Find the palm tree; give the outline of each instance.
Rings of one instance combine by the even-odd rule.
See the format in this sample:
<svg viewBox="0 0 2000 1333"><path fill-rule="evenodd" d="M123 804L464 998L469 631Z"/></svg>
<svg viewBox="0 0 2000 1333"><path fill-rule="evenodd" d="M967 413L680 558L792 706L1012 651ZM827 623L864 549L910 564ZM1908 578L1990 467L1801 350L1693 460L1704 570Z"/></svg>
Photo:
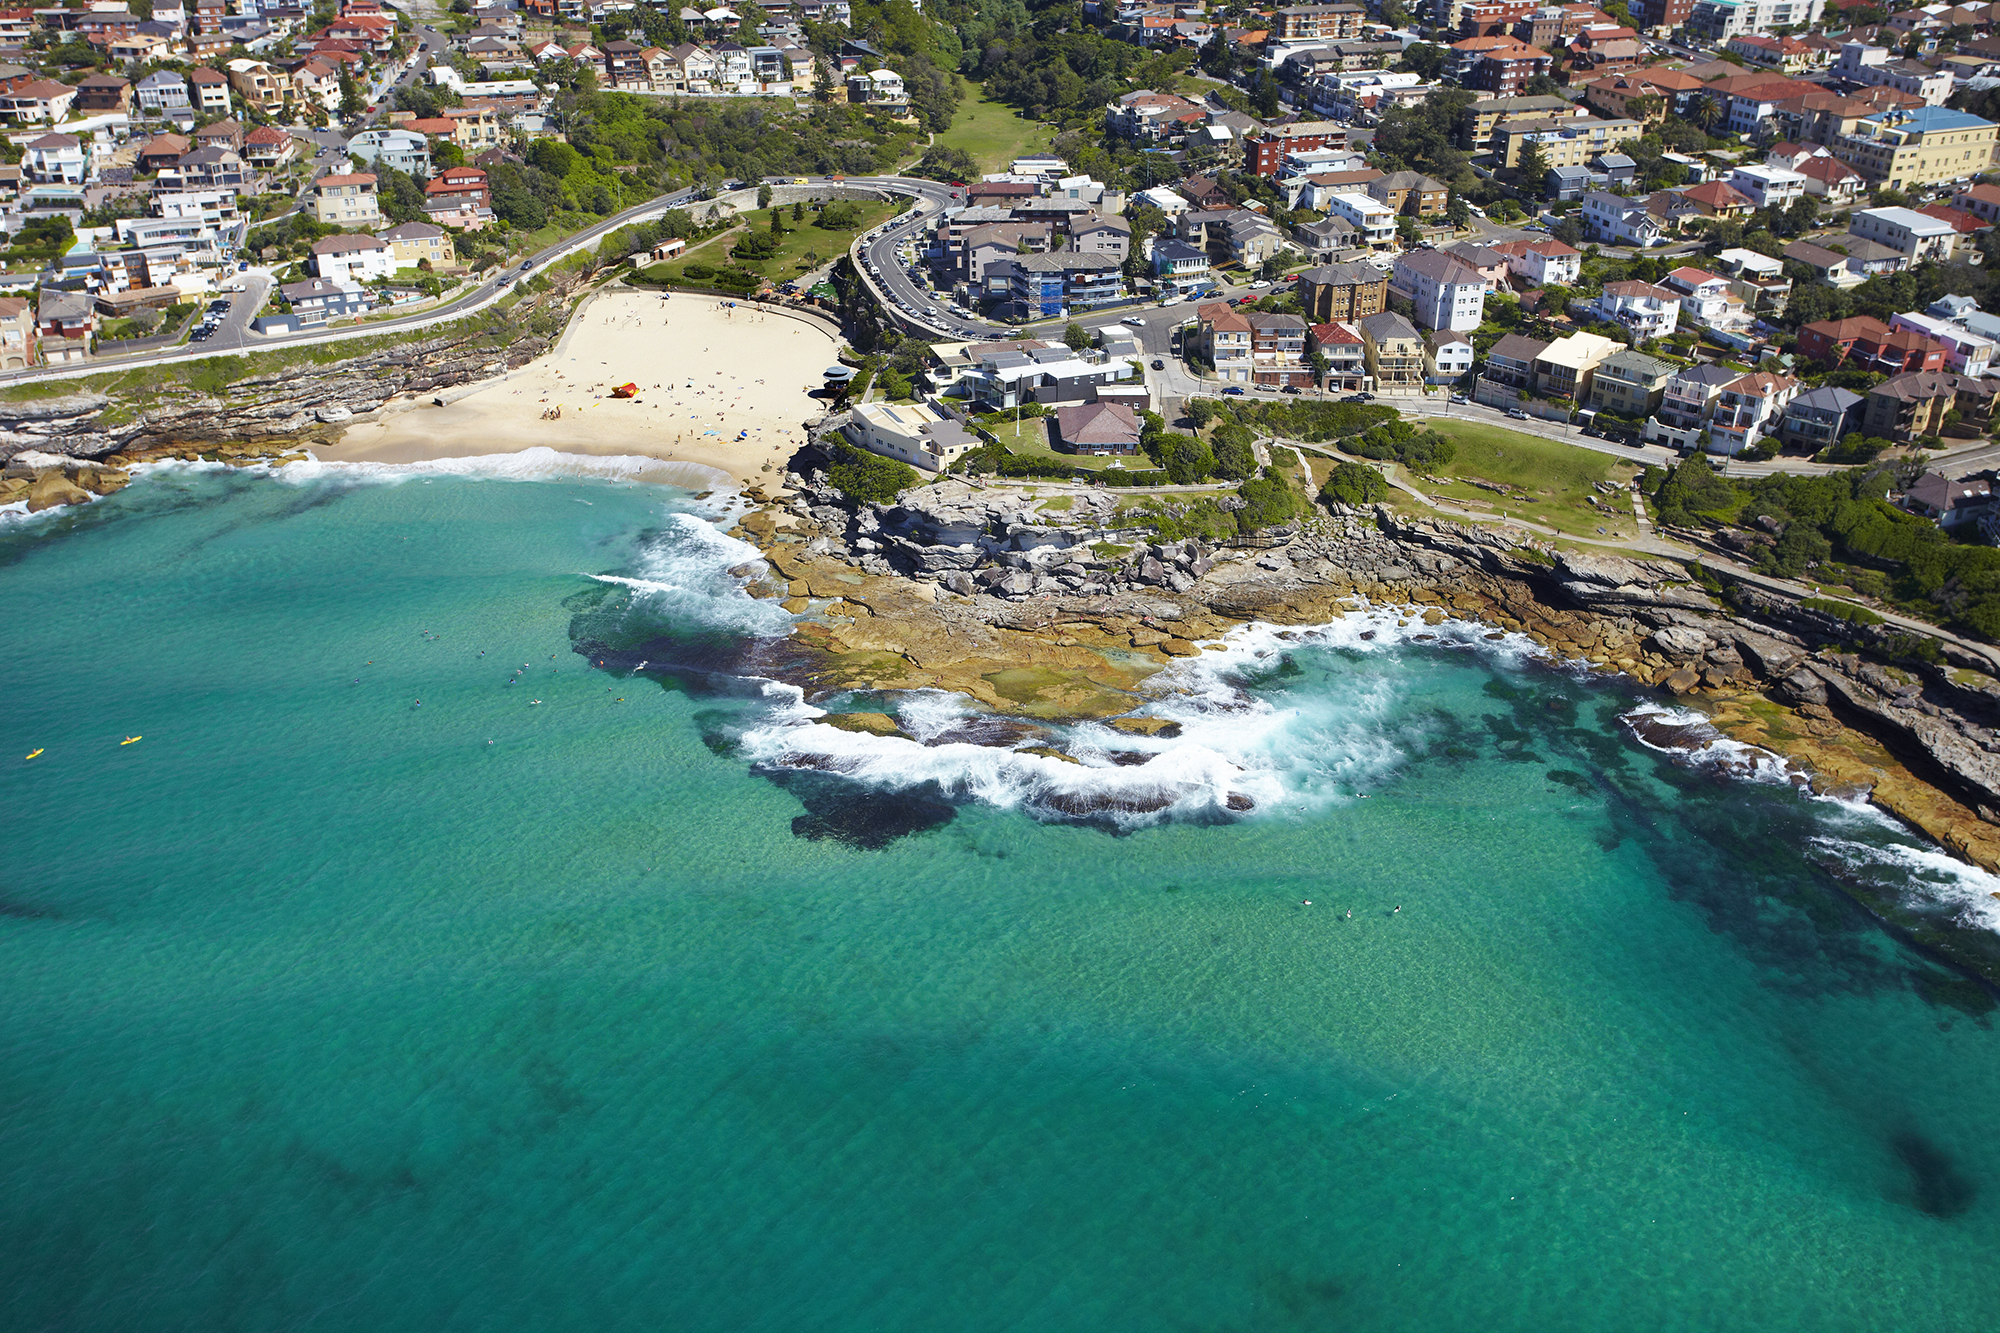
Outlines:
<svg viewBox="0 0 2000 1333"><path fill-rule="evenodd" d="M1706 132L1711 131L1716 121L1722 117L1723 110L1720 100L1711 92L1698 97L1690 109L1690 118Z"/></svg>

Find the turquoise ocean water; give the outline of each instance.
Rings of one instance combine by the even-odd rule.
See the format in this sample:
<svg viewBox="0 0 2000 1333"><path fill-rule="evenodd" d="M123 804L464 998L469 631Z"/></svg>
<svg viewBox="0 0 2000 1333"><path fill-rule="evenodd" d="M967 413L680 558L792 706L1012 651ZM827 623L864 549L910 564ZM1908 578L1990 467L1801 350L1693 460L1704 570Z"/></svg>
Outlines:
<svg viewBox="0 0 2000 1333"><path fill-rule="evenodd" d="M0 873L0 1326L8 1330L1970 1329L2000 1320L2000 1052L1985 991L1906 948L1843 895L1839 875L1899 885L1968 932L1993 929L1992 888L1873 814L1647 751L1618 720L1641 702L1462 629L1422 643L1382 619L1291 638L1257 630L1183 675L1177 742L1073 733L1093 768L813 728L793 694L738 678L744 644L784 623L725 574L746 557L667 489L611 481L326 471L280 481L238 471L159 471L99 505L0 527L5 843ZM887 700L933 741L976 723L948 699Z"/></svg>

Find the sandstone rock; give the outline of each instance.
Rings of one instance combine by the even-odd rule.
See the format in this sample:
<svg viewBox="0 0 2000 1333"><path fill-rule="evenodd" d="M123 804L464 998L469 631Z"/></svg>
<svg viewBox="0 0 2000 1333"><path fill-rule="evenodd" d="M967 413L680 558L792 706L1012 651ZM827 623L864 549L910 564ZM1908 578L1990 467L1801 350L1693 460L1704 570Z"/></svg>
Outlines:
<svg viewBox="0 0 2000 1333"><path fill-rule="evenodd" d="M1670 626L1655 631L1650 638L1663 652L1672 656L1689 657L1699 656L1711 641L1699 631L1679 626Z"/></svg>
<svg viewBox="0 0 2000 1333"><path fill-rule="evenodd" d="M815 720L845 731L882 736L898 736L903 734L899 725L893 717L879 712L829 713Z"/></svg>
<svg viewBox="0 0 2000 1333"><path fill-rule="evenodd" d="M1165 719L1141 716L1109 719L1108 726L1127 733L1171 739L1180 735L1182 729L1179 723Z"/></svg>
<svg viewBox="0 0 2000 1333"><path fill-rule="evenodd" d="M50 470L37 475L28 492L27 507L29 512L40 512L57 506L88 503L94 498L91 493L68 480L60 470Z"/></svg>
<svg viewBox="0 0 2000 1333"><path fill-rule="evenodd" d="M1694 670L1684 667L1674 671L1666 677L1663 683L1666 689L1676 695L1686 694L1698 686L1700 678Z"/></svg>

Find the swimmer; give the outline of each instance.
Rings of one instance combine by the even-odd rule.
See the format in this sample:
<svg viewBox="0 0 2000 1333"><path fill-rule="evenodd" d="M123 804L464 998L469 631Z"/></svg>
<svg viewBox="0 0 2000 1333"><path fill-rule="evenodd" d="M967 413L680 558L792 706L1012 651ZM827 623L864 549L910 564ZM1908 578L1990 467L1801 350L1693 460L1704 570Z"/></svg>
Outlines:
<svg viewBox="0 0 2000 1333"><path fill-rule="evenodd" d="M1400 905L1398 905L1393 908L1392 914L1399 914L1402 909Z"/></svg>
<svg viewBox="0 0 2000 1333"><path fill-rule="evenodd" d="M1312 905L1311 900L1303 900L1303 905L1309 907Z"/></svg>

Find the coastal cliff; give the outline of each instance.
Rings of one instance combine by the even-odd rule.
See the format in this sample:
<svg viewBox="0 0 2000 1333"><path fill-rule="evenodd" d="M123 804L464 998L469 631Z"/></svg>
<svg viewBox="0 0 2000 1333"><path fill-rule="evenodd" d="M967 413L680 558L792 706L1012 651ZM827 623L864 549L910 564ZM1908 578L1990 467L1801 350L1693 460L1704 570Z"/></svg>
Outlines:
<svg viewBox="0 0 2000 1333"><path fill-rule="evenodd" d="M998 713L1029 719L1105 718L1138 729L1147 677L1250 620L1294 626L1335 621L1363 606L1405 608L1405 623L1471 620L1528 636L1556 658L1629 678L1706 712L1721 731L1788 758L1822 791L1863 794L1977 864L2000 868L2000 688L1986 659L1948 642L1930 643L1928 661L1889 626L1859 626L1769 589L1671 561L1557 547L1512 530L1409 517L1386 506L1332 515L1222 543L1164 541L1122 526L1112 496L1086 492L1055 513L1024 491L948 480L905 492L890 504L850 505L824 483L794 473L786 499L745 516L739 531L767 552L790 609L805 613L797 680L809 690L946 688L970 695ZM1666 750L1700 748L1721 738L1717 731L1666 721L1634 722L1642 740Z"/></svg>

